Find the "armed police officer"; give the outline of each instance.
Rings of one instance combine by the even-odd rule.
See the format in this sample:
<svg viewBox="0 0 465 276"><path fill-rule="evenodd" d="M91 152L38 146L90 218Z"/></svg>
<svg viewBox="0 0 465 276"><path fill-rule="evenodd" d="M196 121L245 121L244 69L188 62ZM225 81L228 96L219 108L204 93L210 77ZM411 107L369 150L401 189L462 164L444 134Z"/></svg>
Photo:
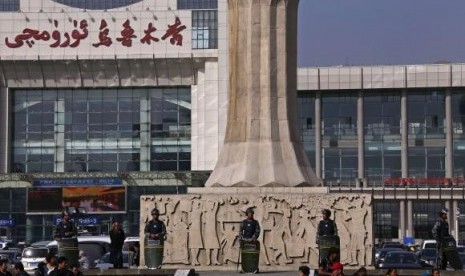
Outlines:
<svg viewBox="0 0 465 276"><path fill-rule="evenodd" d="M145 227L144 231L146 236L145 243L144 253L146 265L149 269L160 269L163 261L164 242L166 233L166 227L163 221L159 220L160 213L158 209L154 208L151 212L152 218Z"/></svg>
<svg viewBox="0 0 465 276"><path fill-rule="evenodd" d="M249 273L258 273L260 246L259 242L257 240L260 234L260 226L257 220L254 219L254 209L250 207L246 209L246 214L247 218L243 220L240 226L239 236L240 242L241 253L240 255L242 259L241 264L242 268L242 272Z"/></svg>
<svg viewBox="0 0 465 276"><path fill-rule="evenodd" d="M260 226L257 220L254 219L254 212L253 208L250 208L250 207L246 209L246 213L247 219L243 220L240 226L239 237L241 240L248 241L255 241L258 239L260 232Z"/></svg>
<svg viewBox="0 0 465 276"><path fill-rule="evenodd" d="M332 212L328 209L323 209L322 212L323 218L319 223L317 231L317 236L316 240L318 244L320 240L321 235L322 236L336 236L337 234L337 228L336 224L334 220L330 219L331 213Z"/></svg>
<svg viewBox="0 0 465 276"><path fill-rule="evenodd" d="M146 226L144 231L146 235L149 239L156 240L164 240L164 238L166 234L166 227L163 221L160 221L159 218L160 213L158 209L154 208L151 212L152 218Z"/></svg>
<svg viewBox="0 0 465 276"><path fill-rule="evenodd" d="M455 256L451 254L448 256L445 249L448 245L448 241L453 240L449 232L448 215L447 217L448 209L444 207L438 214L438 218L437 222L433 225L432 232L433 238L435 238L437 242L438 248L438 255L441 259L440 265L440 269L446 269L448 262L451 262L450 257Z"/></svg>
<svg viewBox="0 0 465 276"><path fill-rule="evenodd" d="M331 211L328 209L323 209L322 212L323 219L319 222L317 231L316 242L318 244L319 254L319 259L321 263L324 260L329 256L331 252L336 252L339 256L340 248L340 241L337 235L337 227L335 221L331 219Z"/></svg>
<svg viewBox="0 0 465 276"><path fill-rule="evenodd" d="M73 222L73 221L70 220L69 215L66 211L62 211L62 219L57 225L54 229L53 236L55 239L72 238L76 236L78 232L76 227Z"/></svg>

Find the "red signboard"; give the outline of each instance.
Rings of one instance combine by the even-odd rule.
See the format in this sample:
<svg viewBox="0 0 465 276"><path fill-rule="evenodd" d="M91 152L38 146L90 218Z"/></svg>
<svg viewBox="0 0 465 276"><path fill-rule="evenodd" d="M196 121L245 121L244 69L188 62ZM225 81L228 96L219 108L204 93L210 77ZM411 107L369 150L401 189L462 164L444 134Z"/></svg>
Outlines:
<svg viewBox="0 0 465 276"><path fill-rule="evenodd" d="M97 26L89 26L88 20L75 20L71 19L73 23L74 29L64 32L59 31L59 22L56 20L53 21L54 30L43 30L32 28L26 28L20 33L13 38L5 37L5 43L8 48L20 48L26 45L31 49L37 42L44 42L49 43L49 47L54 48L77 48L83 40L90 39L96 41L91 45L96 48L101 46L106 47L110 47L113 43L113 39L110 35L110 30L106 21L102 19L98 25L99 33L98 37L93 38L89 38L89 28ZM149 22L143 34L138 34L132 27L129 19L122 23L120 36L114 38L117 42L126 47L132 47L134 39L141 38L137 40L142 44L150 45L151 42L158 43L162 40L168 39L172 45L179 46L183 46L183 37L181 32L187 28L181 21L180 17L174 17L174 24L168 25L166 31L157 34L158 29L155 26L153 22Z"/></svg>

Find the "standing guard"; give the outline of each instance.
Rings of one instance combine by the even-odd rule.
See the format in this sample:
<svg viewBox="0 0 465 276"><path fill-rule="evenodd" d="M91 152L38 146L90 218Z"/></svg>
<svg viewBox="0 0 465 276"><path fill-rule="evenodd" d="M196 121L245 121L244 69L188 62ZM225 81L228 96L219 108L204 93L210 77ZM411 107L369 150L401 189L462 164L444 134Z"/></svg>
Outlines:
<svg viewBox="0 0 465 276"><path fill-rule="evenodd" d="M79 252L77 235L78 233L77 229L74 223L70 219L68 211L62 211L62 220L58 223L54 229L53 234L54 239L57 241L58 251L57 257L65 257L71 265L79 265Z"/></svg>
<svg viewBox="0 0 465 276"><path fill-rule="evenodd" d="M158 209L154 208L151 212L152 218L145 227L144 234L145 232L145 244L144 253L146 266L150 269L160 269L163 261L164 242L166 234L166 227L163 221L160 221L159 218L160 213Z"/></svg>
<svg viewBox="0 0 465 276"><path fill-rule="evenodd" d="M240 226L239 237L240 241L241 255L241 266L244 273L259 273L259 267L258 269L259 262L260 244L257 240L259 236L260 232L260 226L257 220L254 219L254 212L253 208L250 207L246 209L247 218L243 220Z"/></svg>
<svg viewBox="0 0 465 276"><path fill-rule="evenodd" d="M327 258L329 253L336 251L339 256L340 254L340 240L337 234L337 226L334 220L330 219L331 215L331 211L328 209L323 209L322 211L323 219L319 223L317 231L316 243L318 244L319 250L319 262Z"/></svg>
<svg viewBox="0 0 465 276"><path fill-rule="evenodd" d="M438 248L438 256L440 259L440 265L437 261L437 266L441 269L445 271L448 261L454 270L462 270L462 264L459 257L456 245L456 240L449 233L449 225L447 219L448 208L443 208L438 214L438 220L433 227L432 232L433 237L436 239Z"/></svg>

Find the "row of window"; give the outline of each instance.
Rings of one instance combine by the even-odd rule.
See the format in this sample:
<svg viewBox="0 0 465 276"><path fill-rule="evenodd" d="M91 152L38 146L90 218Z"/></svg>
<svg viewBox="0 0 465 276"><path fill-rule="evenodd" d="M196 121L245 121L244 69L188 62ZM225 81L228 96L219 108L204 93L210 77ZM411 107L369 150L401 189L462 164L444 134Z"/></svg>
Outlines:
<svg viewBox="0 0 465 276"><path fill-rule="evenodd" d="M401 90L388 90L367 93L363 95L363 123L365 143L365 177L372 181L372 185L381 184L384 177L401 177ZM418 90L407 93L407 114L409 146L408 153L408 172L411 177L445 177L445 90ZM348 92L326 92L321 94L321 130L323 143L322 154L322 177L328 181L345 180L352 180L358 176L358 151L356 147L357 131L357 112L358 92ZM465 125L465 93L461 90L455 90L452 94L452 115L454 140L453 149L453 162L454 176L459 177L464 176L465 168L465 143L462 130ZM315 164L315 104L316 94L309 92L300 92L299 97L299 103L302 138L306 152L312 164ZM436 145L425 143L425 139L437 139ZM348 140L354 140L351 145Z"/></svg>
<svg viewBox="0 0 465 276"><path fill-rule="evenodd" d="M106 10L124 7L143 1L144 0L53 0L53 1L70 7L83 9L90 10ZM187 9L191 10L200 9L218 9L218 0L177 0L177 9ZM20 8L20 0L2 0L0 3L0 11L7 12L18 11Z"/></svg>
<svg viewBox="0 0 465 276"><path fill-rule="evenodd" d="M13 115L12 172L90 172L103 171L190 170L191 110L190 88L155 88L153 89L102 89L50 90L15 90L14 95L15 111Z"/></svg>

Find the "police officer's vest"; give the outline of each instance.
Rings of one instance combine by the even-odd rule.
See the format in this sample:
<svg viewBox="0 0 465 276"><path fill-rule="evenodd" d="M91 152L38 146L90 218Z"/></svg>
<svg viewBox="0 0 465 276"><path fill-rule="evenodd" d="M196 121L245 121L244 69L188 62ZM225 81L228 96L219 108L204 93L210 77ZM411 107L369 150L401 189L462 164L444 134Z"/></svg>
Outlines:
<svg viewBox="0 0 465 276"><path fill-rule="evenodd" d="M321 236L326 236L335 235L335 228L334 221L332 220L321 220L318 226L318 234Z"/></svg>
<svg viewBox="0 0 465 276"><path fill-rule="evenodd" d="M158 234L162 232L163 230L163 222L159 220L155 221L155 223L152 219L149 223L148 228L148 232L151 234Z"/></svg>
<svg viewBox="0 0 465 276"><path fill-rule="evenodd" d="M256 226L257 228L258 221L254 220L243 220L242 225L242 233L243 238L249 239L253 237L256 231Z"/></svg>
<svg viewBox="0 0 465 276"><path fill-rule="evenodd" d="M438 238L440 239L445 237L449 237L450 236L449 231L449 225L446 221L440 220L438 221L440 225L437 234L438 234Z"/></svg>

